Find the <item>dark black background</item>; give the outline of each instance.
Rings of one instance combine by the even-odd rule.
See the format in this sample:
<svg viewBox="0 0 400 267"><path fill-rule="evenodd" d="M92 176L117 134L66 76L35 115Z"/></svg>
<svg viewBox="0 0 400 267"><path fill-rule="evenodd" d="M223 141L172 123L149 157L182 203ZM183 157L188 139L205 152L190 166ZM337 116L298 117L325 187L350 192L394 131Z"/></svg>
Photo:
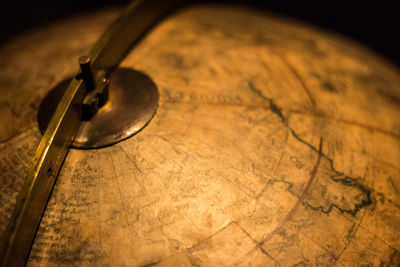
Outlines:
<svg viewBox="0 0 400 267"><path fill-rule="evenodd" d="M363 1L349 0L345 1L313 0L292 1L282 0L251 0L242 2L248 5L253 5L283 15L299 19L352 38L376 51L400 67L399 39L400 29L399 10L396 6L395 1ZM105 0L56 0L52 1L44 0L35 1L21 0L7 1L1 5L0 18L1 28L0 43L6 42L15 36L30 29L48 24L55 20L61 20L66 17L79 13L89 12L99 8L104 8L108 6L123 6L131 1L125 0L109 1Z"/></svg>

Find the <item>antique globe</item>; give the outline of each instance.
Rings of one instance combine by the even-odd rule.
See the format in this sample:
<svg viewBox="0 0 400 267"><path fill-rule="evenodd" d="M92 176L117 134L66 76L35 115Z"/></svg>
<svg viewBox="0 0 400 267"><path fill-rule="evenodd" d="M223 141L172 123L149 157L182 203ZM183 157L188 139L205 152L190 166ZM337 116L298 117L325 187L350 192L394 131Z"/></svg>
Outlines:
<svg viewBox="0 0 400 267"><path fill-rule="evenodd" d="M134 44L110 78L109 101L91 118L82 123L66 156L46 155L46 160L60 167L59 174L49 167L45 170L54 180L35 185L35 194L41 194L41 187L50 188L51 194L42 193L41 201L45 208L39 217L17 217L36 208L35 204L27 207L24 187L30 167L43 136L37 119L41 104L48 116L43 133L65 91L55 100L49 96L63 80L69 81L79 72L78 57L87 54L109 25L120 16L122 9L109 9L74 17L21 35L0 48L0 143L0 232L3 237L3 263L25 263L29 266L350 266L358 265L393 266L400 264L400 73L398 69L361 45L342 37L303 23L249 8L209 4L184 7L162 19ZM151 100L121 93L119 97L126 107L115 104L113 86L117 80L129 90L142 90ZM113 114L101 127L124 132L119 134L81 128L110 110ZM33 240L20 245L25 229L8 225L16 222L34 229ZM120 70L132 73L129 77L115 78ZM140 125L124 121L127 116ZM151 106L146 116L140 111ZM97 148L84 149L88 143ZM94 142L86 135L96 135ZM128 30L121 38L129 36ZM45 108L54 105L51 111Z"/></svg>

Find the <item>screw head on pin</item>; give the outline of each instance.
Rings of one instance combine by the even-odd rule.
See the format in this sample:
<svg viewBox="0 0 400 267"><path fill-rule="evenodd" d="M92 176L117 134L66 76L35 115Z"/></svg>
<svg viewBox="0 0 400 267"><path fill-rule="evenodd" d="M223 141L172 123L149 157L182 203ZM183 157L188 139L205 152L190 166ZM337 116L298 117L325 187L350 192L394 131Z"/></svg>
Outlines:
<svg viewBox="0 0 400 267"><path fill-rule="evenodd" d="M82 78L86 87L87 91L91 91L94 90L95 86L94 78L93 77L93 73L91 68L90 59L88 56L84 55L79 58L79 64L82 72L80 78Z"/></svg>

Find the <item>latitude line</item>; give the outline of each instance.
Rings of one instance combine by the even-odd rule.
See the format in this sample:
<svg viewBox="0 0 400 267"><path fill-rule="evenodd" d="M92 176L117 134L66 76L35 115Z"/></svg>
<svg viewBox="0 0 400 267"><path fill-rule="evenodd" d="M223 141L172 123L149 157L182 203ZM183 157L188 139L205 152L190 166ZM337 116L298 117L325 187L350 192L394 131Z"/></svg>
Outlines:
<svg viewBox="0 0 400 267"><path fill-rule="evenodd" d="M293 206L289 211L285 217L273 230L270 234L261 241L255 245L255 247L246 253L240 260L233 265L236 266L243 262L246 257L252 253L258 248L262 248L265 242L272 238L275 234L282 230L283 228L297 210L300 206L308 193L315 178L321 159L323 154L322 153L323 139L321 136L319 145L318 156L317 160L311 173L311 175L301 194L296 202Z"/></svg>

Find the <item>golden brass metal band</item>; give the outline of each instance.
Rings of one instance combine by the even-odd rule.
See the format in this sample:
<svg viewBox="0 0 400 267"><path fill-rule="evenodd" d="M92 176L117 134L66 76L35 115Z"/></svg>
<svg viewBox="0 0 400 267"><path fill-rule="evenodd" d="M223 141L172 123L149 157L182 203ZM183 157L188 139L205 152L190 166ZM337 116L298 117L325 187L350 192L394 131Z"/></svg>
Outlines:
<svg viewBox="0 0 400 267"><path fill-rule="evenodd" d="M133 1L133 3L125 9L121 15L105 32L99 40L93 47L89 56L93 63L93 68L111 70L117 67L122 60L134 45L154 26L162 19L171 12L188 3L192 3L195 1L185 0L163 0L159 1L149 0L142 0L140 1Z"/></svg>
<svg viewBox="0 0 400 267"><path fill-rule="evenodd" d="M3 241L1 258L2 262L2 266L19 266L24 265L27 259L33 240L51 191L54 185L56 178L80 123L79 116L80 116L79 105L83 98L85 92L85 88L82 81L74 80L71 83L60 103L38 147L27 175L24 186L20 193Z"/></svg>
<svg viewBox="0 0 400 267"><path fill-rule="evenodd" d="M80 125L80 105L86 93L86 90L82 81L73 79L57 108L40 142L27 175L23 188L18 196L16 205L1 245L1 266L22 266L26 264L33 241L43 213L59 172L73 140ZM165 1L143 0L141 1L134 1L108 29L94 46L89 54L94 70L111 70L116 68L134 44L138 42L155 24L167 14L181 4L190 1Z"/></svg>

